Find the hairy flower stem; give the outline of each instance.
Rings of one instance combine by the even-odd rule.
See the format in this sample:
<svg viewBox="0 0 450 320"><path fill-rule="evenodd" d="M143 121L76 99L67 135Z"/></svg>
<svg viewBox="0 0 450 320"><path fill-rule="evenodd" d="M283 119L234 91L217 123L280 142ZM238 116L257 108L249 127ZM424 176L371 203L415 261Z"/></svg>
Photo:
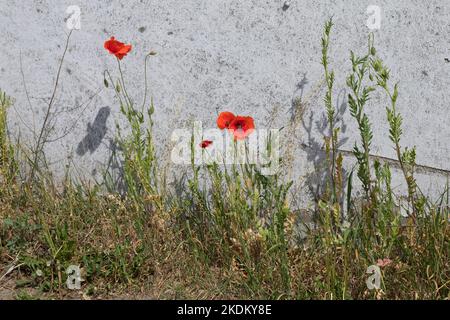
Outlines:
<svg viewBox="0 0 450 320"><path fill-rule="evenodd" d="M56 94L56 92L59 82L61 71L65 56L67 52L70 40L71 34L72 36L73 28L69 33L67 37L65 46L64 50L59 66L52 95L47 108L45 116L38 138L35 148L33 152L34 158L31 164L32 165L30 177L30 181L34 181L36 170L38 170L38 166L39 156L42 152L45 144L44 134L46 134L47 126Z"/></svg>
<svg viewBox="0 0 450 320"><path fill-rule="evenodd" d="M121 84L129 107L131 108L133 105L133 103L128 94L126 87L122 70L120 61L117 57L116 59L118 63L118 67L121 79Z"/></svg>

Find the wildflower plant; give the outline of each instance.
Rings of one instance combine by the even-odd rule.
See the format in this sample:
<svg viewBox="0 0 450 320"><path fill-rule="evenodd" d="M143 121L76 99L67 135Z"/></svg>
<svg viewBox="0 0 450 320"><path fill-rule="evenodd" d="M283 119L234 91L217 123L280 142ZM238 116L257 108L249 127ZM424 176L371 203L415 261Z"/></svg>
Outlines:
<svg viewBox="0 0 450 320"><path fill-rule="evenodd" d="M333 89L335 77L334 71L330 71L329 64L329 52L330 36L333 25L332 18L325 25L322 40L322 62L327 90L324 99L326 115L330 134L324 137L327 158L328 176L326 192L322 200L326 201L320 206L328 206L334 214L325 217L332 228L338 228L343 217L342 203L343 187L342 165L343 157L338 151L338 143L340 127L336 127L336 111L333 105Z"/></svg>
<svg viewBox="0 0 450 320"><path fill-rule="evenodd" d="M406 182L409 205L406 211L411 220L407 220L408 227L417 228L417 217L420 213L421 221L419 229L430 225L436 219L442 223L442 234L447 233L448 213L444 214L433 205L426 212L424 205L430 201L418 195L418 188L414 176L416 152L415 148L403 149L400 145L402 118L396 107L399 88L398 84L393 85L393 89L389 89L390 72L378 55L374 45L374 35L370 34L368 40L368 52L360 57L351 50L350 57L352 71L346 81L349 89L348 102L350 113L357 123L360 136L360 143L355 143L353 153L356 160L356 172L364 192L364 199L356 199L353 195L353 170L347 178L347 226L335 227L340 207L332 204L336 190L336 175L332 172L340 172L342 163L339 156L333 156L338 152L334 146L339 128L333 129L334 110L332 106L332 91L334 80L334 74L328 70L328 60L329 36L332 25L331 19L325 25L322 43L322 62L324 66L327 89L325 100L326 113L330 130L330 137L325 137L331 189L333 197L325 194L323 200L319 202L319 213L322 217L319 221L322 233L319 237L322 249L325 255L326 271L326 288L331 295L345 297L349 294L344 284L348 282L350 262L347 250L355 250L358 259L362 258L366 260L368 265L377 261L383 261L383 267L393 262L388 257L395 253L396 248L405 237L403 220L400 211L401 203L398 196L393 191L391 182L392 176L390 165L386 163L382 164L378 159L372 160L371 148L373 137L372 125L365 109L372 94L378 87L387 94L390 104L386 109L387 120L389 124L389 139L393 142L400 168ZM409 230L409 241L417 241L419 233ZM382 279L382 289L376 295L387 290L386 281ZM336 268L335 259L342 259L342 268ZM409 255L414 255L410 250L402 247Z"/></svg>
<svg viewBox="0 0 450 320"><path fill-rule="evenodd" d="M422 201L418 199L416 182L414 176L416 153L416 148L414 147L410 149L406 148L403 151L400 145L400 141L402 133L402 115L397 111L396 106L399 92L398 91L398 83L395 84L391 90L388 86L388 82L390 77L390 72L388 68L384 66L383 62L380 58L376 56L376 50L372 44L371 51L371 67L375 76L374 80L378 86L384 90L388 97L391 105L386 107L387 118L389 125L389 137L394 146L401 170L407 185L408 197L412 211L411 212L411 216L415 219L416 216Z"/></svg>
<svg viewBox="0 0 450 320"><path fill-rule="evenodd" d="M119 73L119 77L115 82L109 71L105 71L105 76L104 83L107 88L111 82L120 104L120 111L125 117L132 133L125 137L120 127L117 123L118 139L119 147L123 156L123 174L127 195L132 198L135 203L139 208L144 209L146 201L161 206L161 202L158 199L159 175L152 132L153 123L152 116L154 109L153 98L147 106L147 93L148 89L147 76L147 69L148 59L156 53L150 52L145 56L144 71L144 98L141 106L137 105L128 93L121 65L121 60L131 51L132 47L116 40L113 36L111 39L105 42L105 47L110 53L116 57Z"/></svg>

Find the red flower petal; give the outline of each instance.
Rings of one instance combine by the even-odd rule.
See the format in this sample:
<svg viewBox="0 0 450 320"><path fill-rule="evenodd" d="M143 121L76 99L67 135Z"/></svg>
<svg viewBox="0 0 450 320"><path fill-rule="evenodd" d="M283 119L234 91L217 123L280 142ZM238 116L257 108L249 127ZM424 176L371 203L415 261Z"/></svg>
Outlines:
<svg viewBox="0 0 450 320"><path fill-rule="evenodd" d="M211 145L214 142L209 140L204 140L200 143L200 147L204 149Z"/></svg>
<svg viewBox="0 0 450 320"><path fill-rule="evenodd" d="M109 51L109 53L114 55L120 60L125 56L131 51L132 47L131 45L126 45L123 43L119 41L115 40L115 38L111 36L110 40L105 41L104 46L105 49Z"/></svg>
<svg viewBox="0 0 450 320"><path fill-rule="evenodd" d="M218 117L217 120L217 122L218 128L222 130L229 127L229 124L234 120L235 116L233 113L229 112L221 112Z"/></svg>
<svg viewBox="0 0 450 320"><path fill-rule="evenodd" d="M230 123L228 128L233 135L235 140L243 140L253 132L255 128L254 121L252 117L236 116L232 122Z"/></svg>

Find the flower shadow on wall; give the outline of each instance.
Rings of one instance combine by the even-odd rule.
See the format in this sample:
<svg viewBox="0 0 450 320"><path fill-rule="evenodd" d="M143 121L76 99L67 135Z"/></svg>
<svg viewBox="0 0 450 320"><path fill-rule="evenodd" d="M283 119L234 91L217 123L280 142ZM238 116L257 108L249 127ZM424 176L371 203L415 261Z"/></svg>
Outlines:
<svg viewBox="0 0 450 320"><path fill-rule="evenodd" d="M92 154L100 145L107 132L107 128L106 124L107 120L110 115L110 107L102 107L98 112L92 124L90 123L87 124L87 134L77 146L76 153L80 156L84 156L88 151Z"/></svg>

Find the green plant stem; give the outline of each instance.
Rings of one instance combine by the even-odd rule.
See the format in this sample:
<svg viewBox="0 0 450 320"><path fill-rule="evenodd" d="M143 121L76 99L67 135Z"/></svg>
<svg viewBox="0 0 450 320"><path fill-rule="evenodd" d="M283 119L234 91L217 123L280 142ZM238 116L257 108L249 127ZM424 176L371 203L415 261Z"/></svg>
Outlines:
<svg viewBox="0 0 450 320"><path fill-rule="evenodd" d="M54 101L57 89L59 82L61 71L65 56L67 52L70 40L71 34L72 36L73 28L69 33L67 37L65 46L64 50L59 66L52 95L47 108L43 123L38 138L34 152L34 159L31 165L32 165L30 177L30 181L34 181L35 173L38 167L39 155L42 152L45 142L42 141L45 132L47 128L47 123L49 119Z"/></svg>

